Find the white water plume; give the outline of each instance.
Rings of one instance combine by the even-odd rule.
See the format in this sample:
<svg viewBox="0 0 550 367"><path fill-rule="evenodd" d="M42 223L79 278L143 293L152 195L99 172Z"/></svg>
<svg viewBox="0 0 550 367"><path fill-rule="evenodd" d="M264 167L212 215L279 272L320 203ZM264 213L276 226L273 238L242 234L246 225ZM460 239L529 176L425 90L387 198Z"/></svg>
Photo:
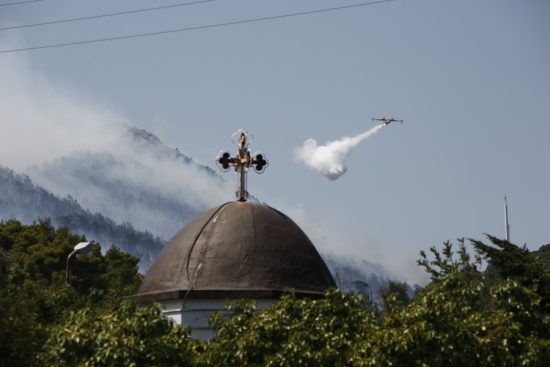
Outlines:
<svg viewBox="0 0 550 367"><path fill-rule="evenodd" d="M344 137L335 141L330 141L323 145L318 145L317 141L311 138L306 140L301 146L296 148L295 153L295 157L298 161L302 162L307 166L318 172L331 180L335 180L342 176L348 170L344 162L353 149L359 144L376 133L385 126L383 123L372 128L367 131L352 137Z"/></svg>

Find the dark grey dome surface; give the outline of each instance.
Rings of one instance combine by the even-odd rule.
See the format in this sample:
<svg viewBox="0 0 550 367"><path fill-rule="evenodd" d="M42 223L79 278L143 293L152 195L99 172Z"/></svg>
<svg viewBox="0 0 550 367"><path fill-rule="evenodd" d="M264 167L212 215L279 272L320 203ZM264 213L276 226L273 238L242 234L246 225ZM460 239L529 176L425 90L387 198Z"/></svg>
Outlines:
<svg viewBox="0 0 550 367"><path fill-rule="evenodd" d="M238 298L242 297L267 298L278 297L284 288L293 288L298 295L321 295L327 288L335 287L335 283L326 265L305 233L287 216L271 207L252 202L236 202L227 203L207 211L179 231L167 244L158 258L149 269L135 298L139 301L144 302L183 298Z"/></svg>

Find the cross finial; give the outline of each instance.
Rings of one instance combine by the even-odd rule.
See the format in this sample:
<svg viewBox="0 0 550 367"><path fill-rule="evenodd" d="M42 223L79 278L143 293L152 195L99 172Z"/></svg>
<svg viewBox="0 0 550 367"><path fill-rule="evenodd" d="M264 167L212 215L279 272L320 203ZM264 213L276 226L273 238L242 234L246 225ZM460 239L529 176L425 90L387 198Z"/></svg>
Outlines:
<svg viewBox="0 0 550 367"><path fill-rule="evenodd" d="M226 151L221 151L216 158L216 162L223 171L228 171L232 166L240 177L240 187L236 194L239 201L246 201L248 194L246 190L246 175L249 167L252 165L256 173L263 173L268 164L268 161L263 153L259 152L254 153L254 158L248 148L248 135L245 130L241 129L234 136L239 140L235 141L239 149L238 155L231 157L230 153Z"/></svg>

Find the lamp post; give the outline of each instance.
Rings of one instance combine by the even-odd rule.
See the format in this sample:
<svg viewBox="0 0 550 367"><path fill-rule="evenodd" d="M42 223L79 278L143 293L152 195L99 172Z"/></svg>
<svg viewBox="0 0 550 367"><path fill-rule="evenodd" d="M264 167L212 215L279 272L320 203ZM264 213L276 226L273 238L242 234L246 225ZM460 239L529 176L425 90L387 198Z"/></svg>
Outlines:
<svg viewBox="0 0 550 367"><path fill-rule="evenodd" d="M85 254L91 251L92 247L92 246L91 242L81 242L74 246L74 250L68 255L66 263L66 285L69 286L69 265L71 257L77 254Z"/></svg>

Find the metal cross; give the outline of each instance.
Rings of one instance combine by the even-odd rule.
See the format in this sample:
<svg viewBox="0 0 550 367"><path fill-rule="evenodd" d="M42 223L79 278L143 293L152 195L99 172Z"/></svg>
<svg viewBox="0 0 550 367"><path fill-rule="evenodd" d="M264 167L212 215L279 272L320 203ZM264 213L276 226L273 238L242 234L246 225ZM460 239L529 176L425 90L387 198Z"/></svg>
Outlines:
<svg viewBox="0 0 550 367"><path fill-rule="evenodd" d="M240 130L235 134L238 134L238 142L236 142L239 148L238 155L231 157L230 153L226 151L221 151L216 158L216 162L223 171L228 171L232 165L235 171L240 177L240 187L236 194L239 201L247 201L248 193L246 190L246 175L249 167L253 166L256 173L263 173L265 169L268 165L268 161L263 153L259 152L254 153L254 157L253 158L249 149L248 150L247 132L244 130Z"/></svg>

